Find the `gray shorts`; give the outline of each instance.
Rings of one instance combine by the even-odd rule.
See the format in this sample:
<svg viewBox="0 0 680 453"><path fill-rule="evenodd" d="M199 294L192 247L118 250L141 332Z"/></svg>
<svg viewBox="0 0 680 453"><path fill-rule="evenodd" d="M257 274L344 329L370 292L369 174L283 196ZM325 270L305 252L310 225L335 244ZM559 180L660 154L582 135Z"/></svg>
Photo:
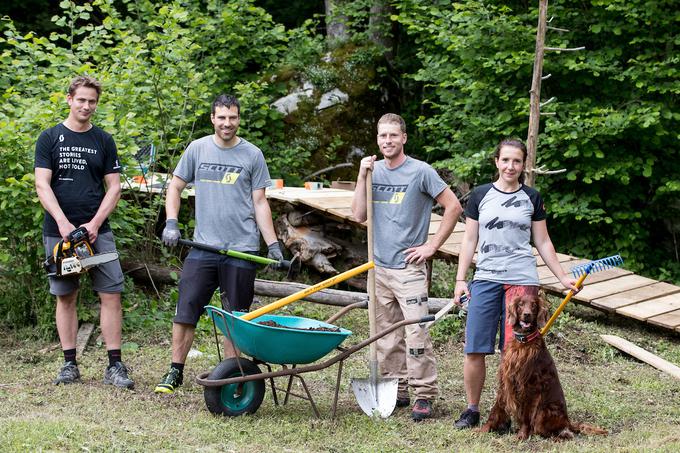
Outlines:
<svg viewBox="0 0 680 453"><path fill-rule="evenodd" d="M124 278L119 259L93 267L87 271L92 281L92 287L94 291L106 293L122 293L124 284ZM79 288L79 275L74 276L60 277L49 277L50 293L57 296L62 296L73 293ZM113 234L111 231L99 234L96 241L92 246L95 253L101 253L105 252L116 251L115 243ZM43 236L43 241L47 257L53 255L53 250L55 246L61 239L60 237L48 236Z"/></svg>

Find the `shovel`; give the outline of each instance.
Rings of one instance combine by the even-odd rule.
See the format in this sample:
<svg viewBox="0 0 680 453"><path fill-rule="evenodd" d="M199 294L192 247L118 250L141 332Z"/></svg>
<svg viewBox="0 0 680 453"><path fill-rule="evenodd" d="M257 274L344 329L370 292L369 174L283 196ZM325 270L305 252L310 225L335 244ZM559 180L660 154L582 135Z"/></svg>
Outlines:
<svg viewBox="0 0 680 453"><path fill-rule="evenodd" d="M299 273L301 267L301 263L299 255L295 254L290 261L286 260L279 261L272 259L242 252L219 248L204 244L184 239L179 239L178 243L187 246L211 252L228 256L234 258L245 260L265 265L270 265L277 269L287 269L287 279L293 281Z"/></svg>
<svg viewBox="0 0 680 453"><path fill-rule="evenodd" d="M370 377L366 379L353 379L351 383L356 399L364 413L370 416L378 415L383 418L389 417L396 406L398 387L398 378L385 378L379 377L376 342L371 342L369 346L369 363ZM368 258L369 262L373 262L373 231L372 190L372 171L368 170L366 178L367 218L367 232ZM368 286L369 302L368 307L370 336L373 337L376 333L376 309L375 278L374 269L369 269L368 274Z"/></svg>

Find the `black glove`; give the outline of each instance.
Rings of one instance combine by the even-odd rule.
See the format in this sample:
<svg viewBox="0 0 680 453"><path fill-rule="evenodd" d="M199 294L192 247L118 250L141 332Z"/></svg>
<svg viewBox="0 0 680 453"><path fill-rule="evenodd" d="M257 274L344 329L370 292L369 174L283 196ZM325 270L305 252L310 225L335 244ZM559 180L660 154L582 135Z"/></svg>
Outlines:
<svg viewBox="0 0 680 453"><path fill-rule="evenodd" d="M280 245L278 241L268 245L268 251L267 258L275 260L279 262L279 263L284 260L284 259Z"/></svg>
<svg viewBox="0 0 680 453"><path fill-rule="evenodd" d="M162 233L162 242L167 246L176 246L180 237L180 232L177 219L167 219L166 222L165 227Z"/></svg>

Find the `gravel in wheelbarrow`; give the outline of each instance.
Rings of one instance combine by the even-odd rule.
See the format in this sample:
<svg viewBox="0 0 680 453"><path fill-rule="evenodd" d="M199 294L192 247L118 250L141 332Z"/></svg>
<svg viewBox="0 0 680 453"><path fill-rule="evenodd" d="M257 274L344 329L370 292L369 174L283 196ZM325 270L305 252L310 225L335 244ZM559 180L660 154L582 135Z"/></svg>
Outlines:
<svg viewBox="0 0 680 453"><path fill-rule="evenodd" d="M260 321L256 323L271 327L291 329L295 329L313 331L337 332L341 332L339 327L327 327L323 326L302 328L296 327L290 327L282 325L270 320L271 321Z"/></svg>
<svg viewBox="0 0 680 453"><path fill-rule="evenodd" d="M206 310L222 334L233 342L240 351L261 361L273 364L306 364L316 361L330 352L342 343L353 332L321 321L301 317L273 315L267 314L250 321L240 318L244 313L235 311L230 313L213 306L207 306Z"/></svg>

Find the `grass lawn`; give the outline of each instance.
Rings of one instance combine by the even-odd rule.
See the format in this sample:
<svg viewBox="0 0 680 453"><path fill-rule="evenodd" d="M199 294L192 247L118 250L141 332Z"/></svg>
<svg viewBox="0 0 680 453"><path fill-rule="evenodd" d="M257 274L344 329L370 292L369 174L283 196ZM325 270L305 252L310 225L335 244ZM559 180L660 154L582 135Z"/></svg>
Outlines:
<svg viewBox="0 0 680 453"><path fill-rule="evenodd" d="M455 431L451 426L465 406L462 373L462 337L459 320L454 314L435 328L436 350L439 367L440 396L436 404L436 419L416 424L410 420L408 409L399 409L387 420L369 418L360 411L349 385L350 377L368 378L367 348L346 361L337 419L329 419L336 367L305 375L324 418L316 420L307 402L295 399L286 406L275 407L269 392L256 414L235 418L214 417L206 410L202 387L193 382L196 375L213 367L218 362L211 333L203 321L194 346L203 355L188 360L184 385L174 396L156 395L152 390L170 363L170 325L126 332L124 358L136 383L135 391L125 391L102 385L102 377L106 361L104 346L93 341L79 361L83 383L59 387L51 384L63 360L59 349L40 353L49 343L31 340L6 330L0 339L3 361L0 371L0 451L145 451L174 450L271 452L276 451L680 451L680 382L648 365L621 354L602 342L597 334L606 333L622 336L674 363L680 363L680 337L571 304L552 329L546 340L557 364L572 419L608 428L609 436L579 436L573 441L560 443L538 438L519 443L514 436ZM366 311L357 310L337 323L355 332L345 343L353 344L367 337ZM337 309L300 301L279 311L323 320ZM487 358L488 375L482 402L482 414L485 418L493 401L498 355Z"/></svg>

